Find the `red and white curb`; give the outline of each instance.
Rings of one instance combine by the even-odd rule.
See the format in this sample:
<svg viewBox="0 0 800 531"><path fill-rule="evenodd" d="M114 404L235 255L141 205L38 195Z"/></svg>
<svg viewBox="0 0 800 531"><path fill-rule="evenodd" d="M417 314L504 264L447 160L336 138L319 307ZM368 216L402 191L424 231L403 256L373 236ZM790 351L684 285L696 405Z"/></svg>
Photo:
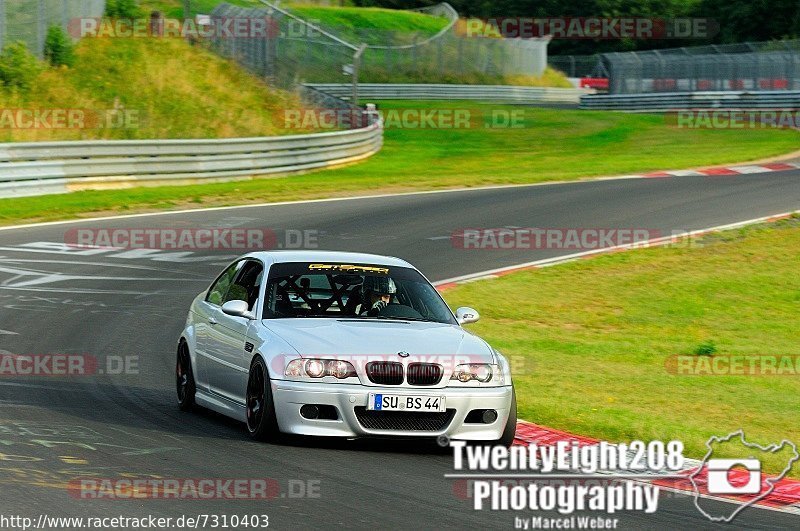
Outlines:
<svg viewBox="0 0 800 531"><path fill-rule="evenodd" d="M589 445L598 444L600 440L572 434L520 420L518 424L514 444L519 445L535 444L539 446L553 446L562 441L569 443L575 442L580 445ZM800 515L800 481L784 478L776 483L773 491L766 497L752 505L761 508ZM696 493L695 488L688 477L700 467L701 461L685 459L685 469L677 473L685 478L674 478L649 480L643 479L627 480L654 484L666 490L688 493ZM742 505L748 502L748 496L726 496L710 495L707 490L705 482L696 477L699 497ZM763 475L762 480L762 488L769 488L775 479ZM733 475L744 476L748 474L744 471L734 471ZM609 473L610 479L618 480ZM770 483L765 482L770 479Z"/></svg>
<svg viewBox="0 0 800 531"><path fill-rule="evenodd" d="M800 211L795 211L757 218L709 228L686 232L676 236L667 236L651 239L630 244L624 244L586 251L499 268L451 278L439 281L433 283L437 290L442 292L461 284L497 278L520 271L548 267L605 254L643 248L669 245L683 240L701 236L711 233L734 229L761 223L769 223L785 219L799 213Z"/></svg>
<svg viewBox="0 0 800 531"><path fill-rule="evenodd" d="M649 172L650 173L628 175L616 177L602 177L597 180L631 179L646 178L661 178L695 176L703 176L707 177L737 175L768 173L773 172L789 171L800 169L800 163L788 162L776 162L770 163L716 167L693 170L676 170Z"/></svg>

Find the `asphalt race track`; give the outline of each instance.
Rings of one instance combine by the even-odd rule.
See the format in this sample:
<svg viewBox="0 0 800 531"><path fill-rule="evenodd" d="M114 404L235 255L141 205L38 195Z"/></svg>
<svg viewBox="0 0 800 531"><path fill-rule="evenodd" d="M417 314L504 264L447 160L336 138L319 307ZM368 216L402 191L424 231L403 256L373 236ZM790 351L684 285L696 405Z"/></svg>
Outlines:
<svg viewBox="0 0 800 531"><path fill-rule="evenodd" d="M276 445L250 442L244 426L210 413L180 413L175 403L174 369L175 347L190 302L234 256L224 252L187 253L64 249L65 232L72 228L245 227L320 230L319 248L392 254L411 261L434 281L480 271L575 252L570 250L464 250L452 247L449 237L456 229L485 227L647 228L663 232L698 229L800 209L800 171L751 175L602 181L229 209L46 226L0 231L0 350L21 354L78 353L97 357L102 374L65 378L0 377L0 470L5 514L65 516L178 516L204 514L269 514L271 527L299 528L343 526L361 528L512 528L515 512L476 512L445 473L452 472L452 457L431 445L404 442L292 440ZM232 500L78 500L68 494L69 481L80 477L265 478L275 479L282 492L270 501ZM621 528L711 528L687 496L663 494L657 514L622 514ZM749 507L734 522L737 528L796 528L800 523L797 516ZM138 367L116 375L118 361L138 355ZM319 496L299 496L310 489Z"/></svg>

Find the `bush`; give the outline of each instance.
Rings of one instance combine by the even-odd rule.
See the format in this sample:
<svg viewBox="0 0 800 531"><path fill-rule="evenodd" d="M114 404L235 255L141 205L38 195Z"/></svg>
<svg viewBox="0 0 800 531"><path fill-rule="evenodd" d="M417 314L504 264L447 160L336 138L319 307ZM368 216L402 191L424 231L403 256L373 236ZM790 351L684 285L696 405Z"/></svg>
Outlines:
<svg viewBox="0 0 800 531"><path fill-rule="evenodd" d="M44 51L44 58L53 66L72 66L74 62L74 47L72 42L60 26L51 26L48 30L45 42Z"/></svg>
<svg viewBox="0 0 800 531"><path fill-rule="evenodd" d="M0 54L0 81L5 87L16 88L26 90L30 88L43 69L43 64L28 49L24 42L18 41L7 46Z"/></svg>
<svg viewBox="0 0 800 531"><path fill-rule="evenodd" d="M709 340L702 343L695 349L694 354L700 356L711 356L717 352L717 349L713 340Z"/></svg>
<svg viewBox="0 0 800 531"><path fill-rule="evenodd" d="M140 16L140 11L137 0L107 0L106 5L106 17L124 19L132 19Z"/></svg>

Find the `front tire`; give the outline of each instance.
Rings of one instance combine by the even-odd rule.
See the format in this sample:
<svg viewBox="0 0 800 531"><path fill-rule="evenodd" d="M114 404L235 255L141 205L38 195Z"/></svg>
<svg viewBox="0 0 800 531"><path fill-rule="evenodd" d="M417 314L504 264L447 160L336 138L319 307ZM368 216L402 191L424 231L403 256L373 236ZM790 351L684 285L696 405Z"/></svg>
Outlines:
<svg viewBox="0 0 800 531"><path fill-rule="evenodd" d="M513 444L515 436L517 423L517 408L515 391L512 387L512 398L509 417L503 433L501 437L497 442L498 445L509 447Z"/></svg>
<svg viewBox="0 0 800 531"><path fill-rule="evenodd" d="M256 357L251 366L249 374L246 397L246 411L248 432L253 439L263 441L274 439L279 435L279 431L275 411L270 382L266 365L261 357Z"/></svg>
<svg viewBox="0 0 800 531"><path fill-rule="evenodd" d="M195 401L196 387L191 364L191 359L187 343L182 339L177 350L176 371L176 386L179 408L183 411L189 411L193 409L195 405Z"/></svg>

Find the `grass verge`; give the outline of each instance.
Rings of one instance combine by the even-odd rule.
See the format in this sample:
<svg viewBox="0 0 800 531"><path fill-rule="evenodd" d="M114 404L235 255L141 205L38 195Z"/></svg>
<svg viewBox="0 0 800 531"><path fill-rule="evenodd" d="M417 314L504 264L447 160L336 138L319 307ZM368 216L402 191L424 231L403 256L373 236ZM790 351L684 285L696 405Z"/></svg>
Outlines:
<svg viewBox="0 0 800 531"><path fill-rule="evenodd" d="M294 94L272 88L231 61L226 60L200 47L194 47L179 39L123 38L85 38L77 45L75 65L71 68L48 69L41 73L30 89L20 92L0 91L0 107L7 109L79 109L100 112L112 110L120 116L129 113L133 120L113 123L114 127L100 127L96 121L85 121L86 127L17 129L0 127L0 141L30 141L100 139L177 138L206 138L264 136L286 133L280 118L282 108L299 108L300 103Z"/></svg>
<svg viewBox="0 0 800 531"><path fill-rule="evenodd" d="M800 348L797 341L797 316L800 305L800 276L796 270L800 255L800 218L709 235L692 246L640 249L459 286L444 293L450 306L476 306L485 319L470 328L514 360L520 417L552 427L611 441L682 439L686 445L685 456L703 458L705 442L711 435L725 435L742 427L749 440L763 445L787 439L800 444L800 426L797 421L797 398L800 394ZM717 356L734 355L792 356L796 362L794 375L729 376L715 375L677 375L666 369L670 355L692 355L714 343ZM783 454L760 455L768 472L779 472L789 456Z"/></svg>
<svg viewBox="0 0 800 531"><path fill-rule="evenodd" d="M386 143L380 153L363 163L343 168L299 176L216 184L76 192L71 194L0 200L0 224L9 224L114 214L340 196L501 184L518 184L737 162L779 155L796 149L798 132L788 130L690 130L667 127L663 116L653 115L497 106L467 102L387 102L380 106L387 119ZM402 112L434 109L467 110L473 115L508 117L509 113L522 112L521 128L484 128L481 117L472 128L403 128Z"/></svg>

